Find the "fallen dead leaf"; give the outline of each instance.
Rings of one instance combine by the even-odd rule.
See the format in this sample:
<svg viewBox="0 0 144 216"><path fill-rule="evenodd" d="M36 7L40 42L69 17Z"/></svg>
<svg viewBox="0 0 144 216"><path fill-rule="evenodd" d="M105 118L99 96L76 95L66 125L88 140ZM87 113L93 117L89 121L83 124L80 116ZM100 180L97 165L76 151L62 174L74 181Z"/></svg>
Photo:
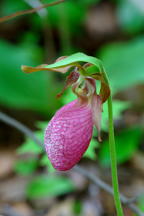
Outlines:
<svg viewBox="0 0 144 216"><path fill-rule="evenodd" d="M73 206L74 202L73 198L69 198L67 199L63 202L56 204L52 207L50 211L48 211L48 213L44 216L74 216L73 211Z"/></svg>
<svg viewBox="0 0 144 216"><path fill-rule="evenodd" d="M13 172L13 169L16 158L15 152L11 151L1 151L0 154L0 178L4 178L6 177Z"/></svg>
<svg viewBox="0 0 144 216"><path fill-rule="evenodd" d="M33 214L33 212L31 208L27 203L23 202L15 202L17 203L13 204L13 206L12 206L15 211L19 214L23 216L32 216Z"/></svg>

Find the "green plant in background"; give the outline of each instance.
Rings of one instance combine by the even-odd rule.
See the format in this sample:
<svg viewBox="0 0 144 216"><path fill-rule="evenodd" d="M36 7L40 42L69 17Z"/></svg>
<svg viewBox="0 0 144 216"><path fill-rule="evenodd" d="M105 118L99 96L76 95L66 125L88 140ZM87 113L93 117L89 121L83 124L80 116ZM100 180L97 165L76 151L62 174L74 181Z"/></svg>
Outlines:
<svg viewBox="0 0 144 216"><path fill-rule="evenodd" d="M103 47L100 51L99 56L103 61L107 71L111 84L113 92L114 93L118 93L116 92L122 91L129 88L130 87L139 83L143 83L144 81L144 71L143 73L144 63L143 59L144 53L144 37L140 37L140 38L135 39L128 42L120 42L109 44Z"/></svg>
<svg viewBox="0 0 144 216"><path fill-rule="evenodd" d="M74 0L70 0L63 3L65 4L60 4L55 7L52 7L48 9L48 19L50 23L51 27L58 29L60 40L60 55L68 55L76 51L77 51L77 47L75 47L74 43L72 46L72 39L75 34L78 35L82 35L82 26L86 18L89 7L95 4L100 2L100 0L80 0L76 1Z"/></svg>
<svg viewBox="0 0 144 216"><path fill-rule="evenodd" d="M1 104L4 104L8 106L17 108L22 109L29 109L41 112L46 114L47 112L51 113L51 111L56 109L60 105L60 101L56 99L55 95L60 89L61 84L59 84L51 73L48 74L44 72L42 73L38 73L35 75L30 75L29 77L25 74L19 72L20 65L24 62L27 64L39 64L41 57L41 51L39 47L28 46L18 45L20 46L15 46L1 39L0 44L0 53L1 57L0 66L0 77L1 75L0 84L0 100ZM56 89L51 87L57 82ZM6 62L9 61L9 64Z"/></svg>
<svg viewBox="0 0 144 216"><path fill-rule="evenodd" d="M143 194L139 197L138 201L138 205L143 212L144 210L144 194Z"/></svg>
<svg viewBox="0 0 144 216"><path fill-rule="evenodd" d="M22 159L24 160L20 159L15 163L15 167L14 168L15 172L19 174L19 175L23 175L23 176L32 174L33 172L34 174L34 170L35 172L38 166L38 161L36 157L32 158L34 157L28 157L30 158Z"/></svg>
<svg viewBox="0 0 144 216"><path fill-rule="evenodd" d="M13 2L8 0L6 0L2 2L1 8L1 12L2 16L8 15L16 12L21 10L25 10L29 8L29 7L25 1L21 0L14 0Z"/></svg>
<svg viewBox="0 0 144 216"><path fill-rule="evenodd" d="M27 197L30 199L37 199L45 197L52 197L60 195L65 195L63 194L69 193L73 191L74 191L74 186L72 182L72 181L65 177L55 176L50 175L48 176L42 176L38 177L31 181L27 188Z"/></svg>
<svg viewBox="0 0 144 216"><path fill-rule="evenodd" d="M139 2L135 1L135 2L131 0L126 1L124 0L120 0L117 5L117 9L116 11L118 20L121 27L124 32L130 34L134 34L141 33L143 31L144 27L144 17L143 10L142 10Z"/></svg>
<svg viewBox="0 0 144 216"><path fill-rule="evenodd" d="M116 140L116 146L117 158L117 162L120 164L125 162L131 158L138 149L141 137L142 137L142 130L139 128L130 128L128 129L124 129L115 136ZM106 166L110 166L110 159L108 145L108 140L104 141L102 146L100 149L99 156L99 160L102 165Z"/></svg>
<svg viewBox="0 0 144 216"><path fill-rule="evenodd" d="M42 146L37 145L34 141L28 138L27 138L25 142L21 147L17 149L18 156L22 156L26 154L31 156L27 156L27 158L23 159L18 159L15 165L15 170L18 174L23 175L30 175L36 171L39 166L47 167L48 169L49 175L41 175L38 177L34 177L34 179L28 183L28 185L26 191L26 195L28 199L37 199L47 197L51 197L61 195L65 195L63 194L69 193L75 190L75 187L71 180L66 177L60 177L53 174L55 170L48 159L46 154L44 152L44 148L43 150ZM47 123L45 122L39 122L38 121L37 126L41 129L34 134L41 140L42 144L43 142L43 135L44 127L45 129ZM38 159L38 154L42 154L42 158Z"/></svg>
<svg viewBox="0 0 144 216"><path fill-rule="evenodd" d="M37 145L34 141L29 138L26 138L26 140L17 150L18 155L20 156L26 154L32 154L34 157L31 158L30 161L34 161L29 164L29 168L27 168L27 163L26 165L25 160L19 159L16 164L15 169L15 171L22 174L22 175L27 174L30 174L27 172L26 174L25 170L26 169L34 171L39 167L37 166L45 166L47 167L49 172L54 172L54 168L52 166L50 162L47 158L46 154L44 154L44 149L40 146ZM47 124L47 122L39 122L38 121L37 126L40 130L39 130L34 134L42 141L40 142L44 143L44 137L43 132ZM37 158L39 154L42 154L42 156L38 163L36 163L36 166L33 166L34 163L35 165L35 161L38 161L38 158ZM25 168L23 168L23 167L25 163Z"/></svg>

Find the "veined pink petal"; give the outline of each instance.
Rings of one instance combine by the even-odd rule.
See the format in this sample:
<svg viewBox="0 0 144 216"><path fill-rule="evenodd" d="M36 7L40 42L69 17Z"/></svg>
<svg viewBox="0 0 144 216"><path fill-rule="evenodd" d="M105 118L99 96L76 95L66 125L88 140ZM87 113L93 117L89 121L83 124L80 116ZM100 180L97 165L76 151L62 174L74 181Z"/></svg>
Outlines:
<svg viewBox="0 0 144 216"><path fill-rule="evenodd" d="M81 104L77 101L79 100L75 100L70 103L62 107L55 115L49 123L46 129L45 136L45 147L49 158L55 169L60 170L67 170L73 167L81 158L84 153L88 147L92 136L93 125L92 118L92 111L90 106L86 104Z"/></svg>

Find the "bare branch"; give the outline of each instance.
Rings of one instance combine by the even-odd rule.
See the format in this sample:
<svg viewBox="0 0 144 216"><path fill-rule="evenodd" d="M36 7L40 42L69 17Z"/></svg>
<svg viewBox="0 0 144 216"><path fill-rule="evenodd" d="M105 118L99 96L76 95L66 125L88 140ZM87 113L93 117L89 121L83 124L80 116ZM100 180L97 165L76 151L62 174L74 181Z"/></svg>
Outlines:
<svg viewBox="0 0 144 216"><path fill-rule="evenodd" d="M14 127L36 142L39 145L43 148L43 144L35 135L32 131L21 123L5 114L1 112L0 113L0 120ZM109 185L96 176L91 173L78 165L77 165L72 169L81 174L90 180L99 187L107 192L112 195L113 195L113 188ZM131 199L128 198L122 194L121 193L120 198L123 204L129 207L133 212L137 214L137 216L144 216L144 213L140 211L136 205L131 202L135 200L135 198L131 198Z"/></svg>
<svg viewBox="0 0 144 216"><path fill-rule="evenodd" d="M25 2L31 7L34 8L36 8L43 5L39 0L22 0ZM42 18L46 17L47 16L47 12L46 8L44 8L42 9L37 11L37 14Z"/></svg>
<svg viewBox="0 0 144 216"><path fill-rule="evenodd" d="M36 12L44 8L45 8L59 4L65 1L63 0L59 0L55 2L54 2L41 5L38 7L28 10L19 11L13 14L6 16L0 18L0 23L5 22L18 16L26 15L27 14L31 14Z"/></svg>
<svg viewBox="0 0 144 216"><path fill-rule="evenodd" d="M91 181L99 187L107 192L112 195L113 195L113 188L103 181L96 176L91 173L88 172L88 171L77 165L72 169L74 170L91 180ZM136 198L130 198L130 199L125 196L122 194L120 194L120 198L122 203L127 206L134 212L139 216L144 216L144 213L139 210L141 209L138 209L136 205L131 202L136 200L134 199Z"/></svg>
<svg viewBox="0 0 144 216"><path fill-rule="evenodd" d="M39 145L43 147L43 144L35 135L30 129L21 123L19 122L15 119L11 117L10 117L7 115L1 112L0 113L0 120L6 123L7 124L11 125L12 126L20 131L24 134L29 137L35 142Z"/></svg>

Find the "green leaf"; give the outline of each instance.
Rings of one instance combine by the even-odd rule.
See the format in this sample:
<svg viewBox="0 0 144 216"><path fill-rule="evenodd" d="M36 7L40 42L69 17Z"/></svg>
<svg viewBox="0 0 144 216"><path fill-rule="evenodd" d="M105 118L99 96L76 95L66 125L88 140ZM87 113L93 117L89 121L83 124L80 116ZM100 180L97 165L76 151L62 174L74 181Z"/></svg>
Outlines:
<svg viewBox="0 0 144 216"><path fill-rule="evenodd" d="M68 56L63 56L58 59L55 62L55 63L47 65L48 64L43 64L35 67L23 65L22 64L21 68L24 72L29 73L41 71L46 70L56 72L65 73L72 67L77 67L79 72L83 75L85 76L89 76L95 79L101 81L101 84L100 95L102 99L102 102L105 102L109 96L110 94L110 90L108 82L106 76L102 75L104 74L104 68L102 62L98 59L94 57L86 55L87 54L81 53L75 53L75 54ZM95 72L94 74L91 74L91 69L89 74L89 71L86 69L90 66L86 66L87 64L83 66L82 66L78 63L85 63L83 62L92 64L92 71L96 71Z"/></svg>
<svg viewBox="0 0 144 216"><path fill-rule="evenodd" d="M41 55L38 47L32 47L28 48L27 46L15 46L1 39L0 44L0 54L1 58L0 65L0 103L7 106L19 108L24 109L28 109L35 110L39 112L50 113L50 114L56 110L60 103L61 102L54 97L60 90L60 86L54 78L52 73L48 73L44 72L33 74L27 74L23 73L20 69L21 64L39 64L41 57ZM52 87L55 86L55 88Z"/></svg>
<svg viewBox="0 0 144 216"><path fill-rule="evenodd" d="M94 5L95 5L101 1L102 0L79 0L79 3L87 7L93 4Z"/></svg>
<svg viewBox="0 0 144 216"><path fill-rule="evenodd" d="M122 30L129 33L137 33L141 32L144 28L144 17L142 13L136 5L131 1L120 1L119 5L118 3L117 14L118 20L121 26Z"/></svg>
<svg viewBox="0 0 144 216"><path fill-rule="evenodd" d="M86 157L91 159L94 160L96 159L96 155L95 150L99 145L98 141L94 138L92 138L88 148L84 154L83 157Z"/></svg>
<svg viewBox="0 0 144 216"><path fill-rule="evenodd" d="M77 99L76 95L73 93L71 89L68 89L64 94L61 99L63 104L64 105L76 99Z"/></svg>
<svg viewBox="0 0 144 216"><path fill-rule="evenodd" d="M128 42L125 42L110 44L104 47L101 51L100 57L103 61L105 67L112 87L113 93L124 90L132 86L133 85L144 82L144 72L143 70L144 66L144 62L143 58L144 54L144 37L139 39Z"/></svg>
<svg viewBox="0 0 144 216"><path fill-rule="evenodd" d="M75 199L73 206L73 211L75 216L80 215L82 211L83 207L82 209L83 205L81 200Z"/></svg>
<svg viewBox="0 0 144 216"><path fill-rule="evenodd" d="M130 103L125 101L113 100L113 116L114 120L117 120L121 118L122 114L123 111L129 108L130 108L131 104ZM108 107L106 102L105 104L103 104L102 120L101 126L102 128L102 130L107 131L108 131Z"/></svg>
<svg viewBox="0 0 144 216"><path fill-rule="evenodd" d="M48 122L49 121L37 121L36 124L37 127L42 130L45 130L46 126L47 128Z"/></svg>
<svg viewBox="0 0 144 216"><path fill-rule="evenodd" d="M115 137L116 141L116 145L117 161L119 164L122 163L126 162L128 160L133 156L135 152L138 148L140 139L141 138L142 132L140 129L136 128L129 128L131 129L126 129L122 131L117 135ZM110 166L110 162L109 147L108 140L107 140L102 143L99 154L99 157L98 157L101 164L105 166Z"/></svg>
<svg viewBox="0 0 144 216"><path fill-rule="evenodd" d="M141 194L139 198L138 196L138 207L142 210L140 211L144 211L144 194Z"/></svg>
<svg viewBox="0 0 144 216"><path fill-rule="evenodd" d="M78 63L76 62L81 62L90 63L96 66L96 68L98 68L100 72L101 70L101 66L102 64L100 60L94 57L86 55L87 54L82 53L78 52L80 53L76 53L67 57L67 58L61 60L49 65L48 65L44 67L49 69L53 68L56 68L70 65L71 64Z"/></svg>
<svg viewBox="0 0 144 216"><path fill-rule="evenodd" d="M43 150L42 146L40 146L31 139L30 138L26 138L26 141L17 149L17 153L20 154L29 153L33 153L38 154L43 152ZM43 144L44 142L44 131L42 130L35 132L35 136L42 141Z"/></svg>
<svg viewBox="0 0 144 216"><path fill-rule="evenodd" d="M3 0L5 1L2 1L1 9L2 13L3 16L8 15L9 15L18 11L23 10L29 9L28 5L22 0L15 0L11 1L7 0Z"/></svg>
<svg viewBox="0 0 144 216"><path fill-rule="evenodd" d="M22 159L17 161L15 165L14 171L15 170L18 174L23 175L28 175L33 173L36 169L38 165L38 163L37 158L30 158L32 159L22 160Z"/></svg>
<svg viewBox="0 0 144 216"><path fill-rule="evenodd" d="M27 191L27 197L30 199L37 199L43 197L52 197L65 194L70 192L74 191L74 186L72 182L68 179L64 177L56 176L40 176L32 181L28 186Z"/></svg>
<svg viewBox="0 0 144 216"><path fill-rule="evenodd" d="M31 139L30 138L26 138L26 141L17 149L17 153L20 154L25 154L25 153L29 154L30 153L39 154L44 152L44 148L41 147L43 146L40 146ZM40 140L41 140L42 143L44 143L44 131L48 123L49 122L37 122L36 125L41 129L35 132L34 133L36 137ZM45 166L47 167L49 172L54 172L55 170L52 165L46 154L41 158L40 162L39 160L40 165Z"/></svg>
<svg viewBox="0 0 144 216"><path fill-rule="evenodd" d="M48 171L52 173L56 171L55 170L52 165L49 159L48 158L47 154L45 154L40 161L40 163L42 166L46 166L48 169Z"/></svg>
<svg viewBox="0 0 144 216"><path fill-rule="evenodd" d="M45 70L57 72L64 73L65 73L68 71L70 65L70 67L76 66L79 67L80 65L78 64L79 62L84 63L82 62L89 63L90 63L94 65L96 69L95 68L95 72L101 72L102 70L102 64L100 60L94 57L86 55L87 54L81 53L75 53L75 54L65 57L60 57L63 58L59 60L59 59L52 64L44 64L34 67L24 65L23 64L21 68L24 72L28 73L40 71ZM87 73L86 75L88 75ZM93 69L94 71L94 68Z"/></svg>
<svg viewBox="0 0 144 216"><path fill-rule="evenodd" d="M84 19L84 18L86 14L86 10L84 6L83 8L83 4L76 3L72 0L68 0L70 1L67 1L63 4L55 5L55 7L51 7L47 8L48 12L48 19L52 26L55 27L59 29L63 27L63 23L67 23L67 25L65 31L69 31L71 35L75 33L78 34L81 32L79 31L80 25ZM63 19L62 21L61 16L60 18L62 11L64 14Z"/></svg>

